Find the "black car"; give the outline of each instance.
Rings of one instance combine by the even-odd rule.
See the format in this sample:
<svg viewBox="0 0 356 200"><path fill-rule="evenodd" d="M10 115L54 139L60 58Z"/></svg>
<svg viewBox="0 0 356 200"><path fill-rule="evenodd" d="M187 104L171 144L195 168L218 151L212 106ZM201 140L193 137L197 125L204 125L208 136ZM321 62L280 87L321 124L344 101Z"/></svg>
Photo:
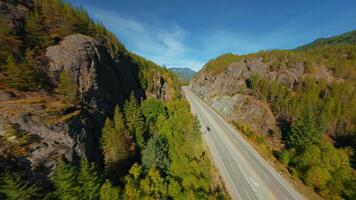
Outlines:
<svg viewBox="0 0 356 200"><path fill-rule="evenodd" d="M207 126L207 131L210 131L211 130L210 127Z"/></svg>

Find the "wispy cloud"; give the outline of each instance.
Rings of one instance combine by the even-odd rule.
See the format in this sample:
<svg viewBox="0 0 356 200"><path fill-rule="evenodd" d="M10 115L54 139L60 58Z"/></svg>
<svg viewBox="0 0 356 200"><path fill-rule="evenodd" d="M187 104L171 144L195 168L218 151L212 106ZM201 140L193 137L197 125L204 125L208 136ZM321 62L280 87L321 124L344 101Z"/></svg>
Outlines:
<svg viewBox="0 0 356 200"><path fill-rule="evenodd" d="M219 13L221 19L213 20L216 16L207 16L205 12L195 14L196 19L191 19L189 11L187 17L183 16L186 11L170 7L169 3L161 6L150 3L155 9L148 9L133 6L138 9L124 9L116 12L114 5L111 12L95 4L85 6L92 17L103 22L108 29L116 34L128 49L157 63L169 67L188 67L198 70L209 60L224 53L229 52L239 54L246 54L262 50L275 49L290 49L320 37L326 37L348 31L350 26L356 19L354 15L355 6L345 6L329 2L321 4L316 2L299 7L281 12L273 12L279 9L270 4L260 12L254 3L242 5L240 12L238 7L232 11L227 8L227 13ZM336 9L333 15L325 14L326 11L333 11ZM289 7L289 3L281 6L281 8ZM207 9L215 10L207 5ZM81 4L78 0L71 0ZM340 9L343 12L335 12ZM235 13L242 13L241 16ZM197 9L193 7L188 9ZM178 14L171 13L172 11Z"/></svg>
<svg viewBox="0 0 356 200"><path fill-rule="evenodd" d="M196 70L200 68L203 63L197 60L186 58L193 50L184 42L188 34L184 29L177 25L166 26L163 22L154 21L150 22L147 20L143 21L139 21L132 18L122 16L93 7L88 7L89 13L98 20L103 22L108 28L118 36L129 49L159 64L169 67L190 67Z"/></svg>
<svg viewBox="0 0 356 200"><path fill-rule="evenodd" d="M277 27L264 33L260 33L256 35L245 35L235 30L225 29L210 29L203 33L198 34L189 32L173 22L168 22L163 19L152 18L152 16L139 20L128 16L124 16L95 7L88 6L87 8L92 16L98 20L103 22L111 31L115 33L122 42L131 50L161 65L165 65L168 67L189 67L195 70L199 70L208 60L227 52L239 54L246 54L263 50L279 48L293 48L287 45L291 42L286 40L281 40L281 38L289 38L285 36L295 34L296 30L288 28L291 24L297 24L298 21L306 18L300 16ZM297 40L293 36L292 39Z"/></svg>

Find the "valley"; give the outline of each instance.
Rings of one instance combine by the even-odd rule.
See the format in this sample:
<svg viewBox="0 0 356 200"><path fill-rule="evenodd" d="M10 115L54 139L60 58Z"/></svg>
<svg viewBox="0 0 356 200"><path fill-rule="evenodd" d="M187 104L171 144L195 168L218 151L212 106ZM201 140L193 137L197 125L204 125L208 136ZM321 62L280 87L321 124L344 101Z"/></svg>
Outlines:
<svg viewBox="0 0 356 200"><path fill-rule="evenodd" d="M271 199L292 200L311 199L350 200L356 198L356 40L354 3L316 2L270 2L266 4L249 2L241 3L230 1L196 3L186 1L149 2L140 0L123 2L108 1L46 0L0 0L0 200L122 200L151 200L155 199L180 200L227 200L231 199L254 200Z"/></svg>

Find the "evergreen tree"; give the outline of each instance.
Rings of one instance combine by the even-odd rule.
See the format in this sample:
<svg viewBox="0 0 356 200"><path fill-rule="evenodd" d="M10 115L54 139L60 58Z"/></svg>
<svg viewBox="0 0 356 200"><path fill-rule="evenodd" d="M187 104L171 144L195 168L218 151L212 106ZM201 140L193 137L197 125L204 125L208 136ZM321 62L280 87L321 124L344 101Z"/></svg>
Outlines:
<svg viewBox="0 0 356 200"><path fill-rule="evenodd" d="M38 88L39 84L37 80L37 76L36 72L34 68L35 66L35 62L33 58L33 53L31 50L27 49L25 53L25 59L22 65L21 80L21 89L26 90L33 90Z"/></svg>
<svg viewBox="0 0 356 200"><path fill-rule="evenodd" d="M144 174L140 165L136 163L131 169L129 175L125 177L125 182L124 199L132 200L139 199L168 199L167 192L167 185L165 182L164 178L161 177L159 171L154 168L149 169L147 174Z"/></svg>
<svg viewBox="0 0 356 200"><path fill-rule="evenodd" d="M305 104L304 108L301 114L297 120L293 123L292 128L288 135L287 136L287 146L290 148L294 148L298 151L302 151L307 147L314 143L315 143L319 142L322 136L320 132L319 133L318 128L316 124L316 120L308 104Z"/></svg>
<svg viewBox="0 0 356 200"><path fill-rule="evenodd" d="M142 166L141 166L137 163L135 163L131 168L128 175L125 178L124 198L124 199L131 200L139 199L143 199L142 189L140 188L140 184L139 186L143 173Z"/></svg>
<svg viewBox="0 0 356 200"><path fill-rule="evenodd" d="M142 190L144 195L143 199L167 199L167 185L164 179L160 174L159 171L154 168L151 168L148 172L148 173L144 179L140 181L140 187Z"/></svg>
<svg viewBox="0 0 356 200"><path fill-rule="evenodd" d="M156 99L152 98L146 100L144 100L141 105L143 113L147 122L150 123L155 123L159 115L166 115L166 109L164 104L160 101Z"/></svg>
<svg viewBox="0 0 356 200"><path fill-rule="evenodd" d="M129 100L125 102L125 117L127 121L127 125L129 129L129 130L135 137L138 144L140 148L143 148L145 141L146 126L144 116L141 108L136 99L136 98L133 93L132 93Z"/></svg>
<svg viewBox="0 0 356 200"><path fill-rule="evenodd" d="M117 200L121 199L120 196L120 189L116 187L113 186L110 181L106 180L104 184L102 186L100 192L100 200Z"/></svg>
<svg viewBox="0 0 356 200"><path fill-rule="evenodd" d="M122 112L120 110L119 106L116 106L114 110L114 125L115 129L117 132L121 132L121 134L124 134L125 130L126 131L124 118Z"/></svg>
<svg viewBox="0 0 356 200"><path fill-rule="evenodd" d="M167 175L170 162L168 152L168 144L166 140L163 136L154 136L154 137L150 139L142 152L142 163L143 167L147 170L151 168L155 168L161 170L159 171Z"/></svg>
<svg viewBox="0 0 356 200"><path fill-rule="evenodd" d="M82 198L88 200L98 200L100 197L101 179L96 167L94 163L91 163L84 159L82 159L81 162L81 169L78 177L78 181L80 185L81 190Z"/></svg>
<svg viewBox="0 0 356 200"><path fill-rule="evenodd" d="M115 177L119 175L119 174L125 166L128 158L129 158L129 147L126 138L125 133L126 135L126 130L122 113L120 111L118 105L115 109L114 119L114 123L109 119L106 120L102 131L101 141L104 153L105 161L105 167L107 172L111 177Z"/></svg>
<svg viewBox="0 0 356 200"><path fill-rule="evenodd" d="M22 200L27 200L34 199L39 196L38 195L39 189L37 186L28 184L23 182L19 176L15 175L11 175L9 172L5 173L3 177L1 177L0 184L0 194L6 195L5 196L5 199L12 200L17 200L21 199Z"/></svg>
<svg viewBox="0 0 356 200"><path fill-rule="evenodd" d="M64 36L69 34L72 33L71 27L67 24L71 24L67 19L63 9L64 7L63 2L60 0L50 0L48 1L41 1L41 9L43 21L43 25L45 26L46 30L46 32L50 34L52 38L56 39L57 38L59 39L64 37Z"/></svg>
<svg viewBox="0 0 356 200"><path fill-rule="evenodd" d="M60 96L64 98L63 99L70 103L72 103L75 101L76 97L77 89L77 85L73 82L70 73L66 70L64 68L59 77L59 82L57 87L55 91L56 91L57 94L62 95Z"/></svg>
<svg viewBox="0 0 356 200"><path fill-rule="evenodd" d="M40 13L39 12L39 6L37 0L35 0L34 3L34 9L29 16L26 21L25 28L26 35L25 39L26 43L29 48L40 47L44 46L47 37L45 31L43 30Z"/></svg>
<svg viewBox="0 0 356 200"><path fill-rule="evenodd" d="M21 63L17 63L13 56L9 56L8 60L7 58L7 63L4 70L5 78L4 82L10 87L21 90L32 90L37 89L38 85L38 83L36 79L37 77L36 72L34 68L35 63L33 59L32 51L28 49L25 54L25 58L23 62Z"/></svg>
<svg viewBox="0 0 356 200"><path fill-rule="evenodd" d="M9 56L16 55L19 53L19 49L22 43L18 36L15 34L9 25L5 20L6 19L1 17L0 20L0 65L4 63Z"/></svg>
<svg viewBox="0 0 356 200"><path fill-rule="evenodd" d="M115 148L115 144L113 144L113 140L114 140L116 134L114 126L111 120L107 118L104 125L103 130L102 128L101 143L104 155L105 168L108 173L111 169L112 169L114 164L113 163L115 159L114 151L113 148Z"/></svg>
<svg viewBox="0 0 356 200"><path fill-rule="evenodd" d="M11 54L6 61L6 63L4 71L5 76L4 81L7 86L14 88L21 88L21 86L22 86L20 82L21 78L21 70L17 67L17 63L15 59Z"/></svg>
<svg viewBox="0 0 356 200"><path fill-rule="evenodd" d="M73 25L74 31L77 32L85 34L91 34L90 30L89 29L92 22L89 17L88 13L86 11L83 7L78 7L75 11L75 18L76 18Z"/></svg>
<svg viewBox="0 0 356 200"><path fill-rule="evenodd" d="M78 200L82 199L82 194L80 193L81 189L78 183L77 178L77 173L75 169L71 166L63 161L59 161L57 167L57 168L53 176L53 182L55 186L56 190L56 196L63 200Z"/></svg>

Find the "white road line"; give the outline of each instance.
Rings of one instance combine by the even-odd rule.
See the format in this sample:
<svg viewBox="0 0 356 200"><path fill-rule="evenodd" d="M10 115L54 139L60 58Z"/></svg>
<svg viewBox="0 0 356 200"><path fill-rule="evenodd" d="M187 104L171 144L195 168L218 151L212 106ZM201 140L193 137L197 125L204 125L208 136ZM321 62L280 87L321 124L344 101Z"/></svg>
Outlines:
<svg viewBox="0 0 356 200"><path fill-rule="evenodd" d="M280 199L304 199L301 195L294 190L267 162L245 141L243 137L232 128L230 124L226 123L224 119L197 97L185 88L182 89L191 105L192 112L197 114L200 122L202 124L203 136L210 150L214 162L221 174L223 179L227 185L233 199L242 199L240 194L243 194L244 199L273 199L277 197ZM207 123L211 129L210 131L206 131ZM236 185L243 186L243 189ZM251 196L253 193L254 197Z"/></svg>

